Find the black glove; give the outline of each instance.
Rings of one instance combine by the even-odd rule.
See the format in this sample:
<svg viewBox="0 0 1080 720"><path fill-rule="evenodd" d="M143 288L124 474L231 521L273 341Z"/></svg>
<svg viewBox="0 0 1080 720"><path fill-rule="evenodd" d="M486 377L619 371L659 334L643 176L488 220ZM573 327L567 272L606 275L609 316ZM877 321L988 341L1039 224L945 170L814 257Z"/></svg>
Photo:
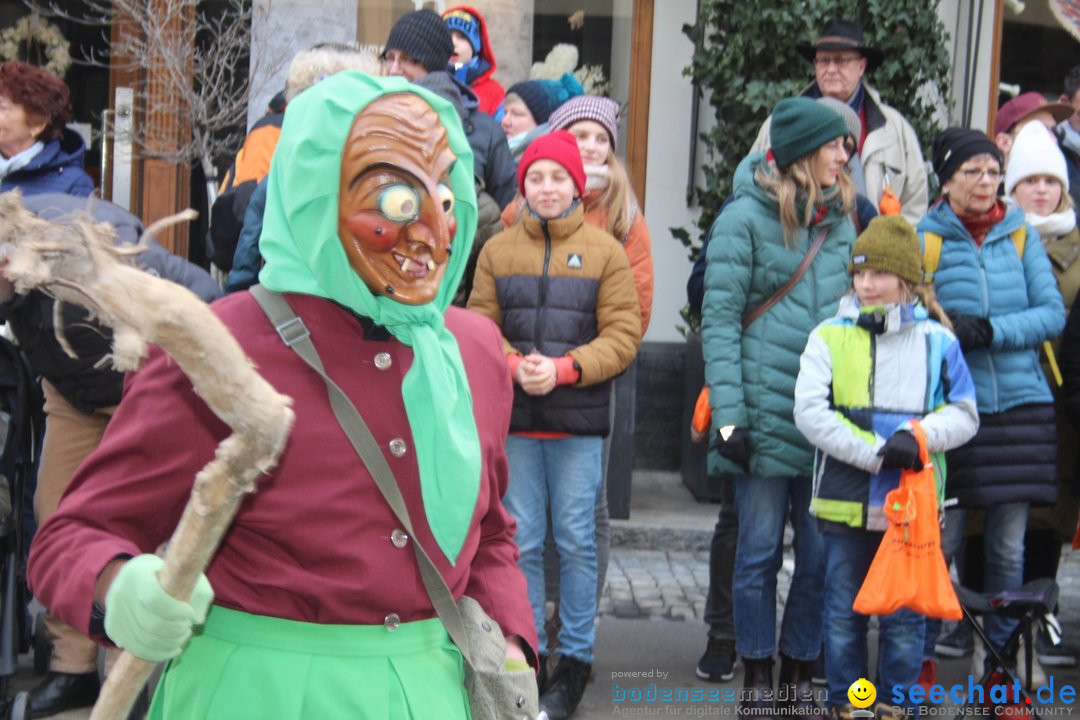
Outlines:
<svg viewBox="0 0 1080 720"><path fill-rule="evenodd" d="M964 352L979 348L984 348L989 346L993 338L993 329L990 321L986 318L970 316L958 316L951 319L953 326L953 330Z"/></svg>
<svg viewBox="0 0 1080 720"><path fill-rule="evenodd" d="M887 441L877 454L883 457L881 470L906 469L918 471L923 469L923 464L920 457L920 451L918 443L912 434L906 431L896 431Z"/></svg>
<svg viewBox="0 0 1080 720"><path fill-rule="evenodd" d="M719 431L716 436L716 447L721 456L726 458L741 467L744 471L749 472L749 461L751 453L751 446L749 432L744 428L735 428L725 441Z"/></svg>

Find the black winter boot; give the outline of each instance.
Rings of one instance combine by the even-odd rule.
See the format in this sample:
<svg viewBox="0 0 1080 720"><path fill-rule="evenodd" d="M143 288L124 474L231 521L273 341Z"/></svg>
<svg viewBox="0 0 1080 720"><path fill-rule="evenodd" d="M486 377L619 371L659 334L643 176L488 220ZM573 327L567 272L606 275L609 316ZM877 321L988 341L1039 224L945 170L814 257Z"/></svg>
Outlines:
<svg viewBox="0 0 1080 720"><path fill-rule="evenodd" d="M781 654L781 664L776 696L777 708L783 708L782 715L793 715L804 716L822 714L821 708L815 699L812 684L814 661L797 661Z"/></svg>
<svg viewBox="0 0 1080 720"><path fill-rule="evenodd" d="M538 694L543 694L548 684L548 654L539 654L538 659L538 673L537 678Z"/></svg>
<svg viewBox="0 0 1080 720"><path fill-rule="evenodd" d="M591 664L572 657L559 655L557 665L551 675L546 689L539 699L540 709L547 712L550 720L565 720L571 716L581 700L592 669Z"/></svg>
<svg viewBox="0 0 1080 720"><path fill-rule="evenodd" d="M738 710L739 714L755 720L774 720L774 698L772 668L773 664L772 658L758 659L750 659L744 658L743 662L745 670L744 685L741 694Z"/></svg>
<svg viewBox="0 0 1080 720"><path fill-rule="evenodd" d="M92 706L96 701L100 688L100 682L96 671L85 673L69 673L49 671L41 682L30 690L30 709L32 718L46 717L73 709Z"/></svg>

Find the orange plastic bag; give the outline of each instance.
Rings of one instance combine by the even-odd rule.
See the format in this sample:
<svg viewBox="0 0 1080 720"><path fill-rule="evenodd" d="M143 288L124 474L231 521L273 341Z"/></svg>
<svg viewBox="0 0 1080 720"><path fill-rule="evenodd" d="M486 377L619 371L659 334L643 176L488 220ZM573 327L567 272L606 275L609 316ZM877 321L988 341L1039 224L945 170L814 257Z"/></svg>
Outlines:
<svg viewBox="0 0 1080 720"><path fill-rule="evenodd" d="M953 620L962 619L961 608L951 583L942 552L934 473L926 447L925 432L915 420L912 424L924 466L922 471L902 470L900 486L887 494L883 508L889 524L853 606L854 611L868 615L886 615L905 607L929 617Z"/></svg>

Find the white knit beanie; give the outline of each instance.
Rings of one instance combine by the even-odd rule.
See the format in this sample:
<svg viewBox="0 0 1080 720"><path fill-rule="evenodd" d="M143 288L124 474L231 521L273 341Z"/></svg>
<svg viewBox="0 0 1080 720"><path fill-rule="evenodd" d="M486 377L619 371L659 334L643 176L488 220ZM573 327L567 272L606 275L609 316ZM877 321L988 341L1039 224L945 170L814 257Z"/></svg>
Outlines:
<svg viewBox="0 0 1080 720"><path fill-rule="evenodd" d="M1031 121L1024 125L1017 135L1010 151L1005 174L1005 194L1010 195L1022 179L1036 175L1046 175L1059 179L1066 193L1069 188L1068 176L1065 159L1054 136L1044 124L1038 121Z"/></svg>

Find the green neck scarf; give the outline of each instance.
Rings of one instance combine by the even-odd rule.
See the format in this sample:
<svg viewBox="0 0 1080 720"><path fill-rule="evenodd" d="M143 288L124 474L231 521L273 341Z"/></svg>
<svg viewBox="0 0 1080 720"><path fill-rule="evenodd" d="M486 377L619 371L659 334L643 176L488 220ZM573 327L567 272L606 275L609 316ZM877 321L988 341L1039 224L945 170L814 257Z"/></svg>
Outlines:
<svg viewBox="0 0 1080 720"><path fill-rule="evenodd" d="M456 338L444 326L444 314L458 285L470 253L477 218L472 153L456 111L450 103L402 78L376 78L356 72L340 72L314 85L289 104L270 170L263 229L259 242L265 265L260 273L260 283L275 291L309 294L330 299L383 326L414 353L413 364L403 380L401 392L414 441L427 521L440 548L451 563L455 563L468 533L479 492L482 467L480 447L468 382ZM407 92L419 95L435 110L448 133L449 147L457 158L450 172L457 228L447 269L434 301L423 305L407 305L382 296L374 296L351 267L337 234L339 181L343 148L356 115L368 104L383 95Z"/></svg>

